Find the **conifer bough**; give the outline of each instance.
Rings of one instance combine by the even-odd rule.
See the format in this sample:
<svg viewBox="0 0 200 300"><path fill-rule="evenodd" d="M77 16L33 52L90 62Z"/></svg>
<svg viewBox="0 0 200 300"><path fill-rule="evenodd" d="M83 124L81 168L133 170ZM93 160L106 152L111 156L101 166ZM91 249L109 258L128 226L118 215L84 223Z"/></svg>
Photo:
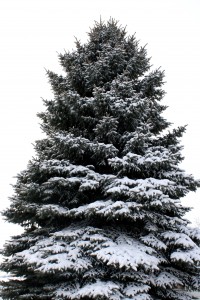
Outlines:
<svg viewBox="0 0 200 300"><path fill-rule="evenodd" d="M12 277L3 284L2 299L37 300L63 299L76 300L129 300L172 299L184 300L191 299L189 290L199 290L200 230L191 228L184 216L190 209L181 205L181 199L190 191L195 191L200 183L178 166L182 160L180 139L186 128L169 129L170 124L161 114L167 108L160 103L164 95L162 88L164 75L160 69L152 70L144 47L140 47L134 36L127 36L125 29L119 26L115 20L111 19L105 23L96 23L89 33L89 41L83 44L76 40L76 50L59 55L60 63L66 73L64 77L49 71L47 72L54 95L54 101L45 101L46 111L39 114L46 138L35 142L36 156L29 163L26 170L21 172L14 187L15 192L10 206L3 214L7 221L21 225L25 229L22 234L11 238L5 245L3 251L5 258L1 266L2 270L10 273Z"/></svg>

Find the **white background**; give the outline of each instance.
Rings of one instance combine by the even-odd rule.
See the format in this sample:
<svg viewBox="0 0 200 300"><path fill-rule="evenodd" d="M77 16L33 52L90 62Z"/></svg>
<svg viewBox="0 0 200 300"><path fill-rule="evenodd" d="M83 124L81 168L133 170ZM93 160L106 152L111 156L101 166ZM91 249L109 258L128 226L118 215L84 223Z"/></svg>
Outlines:
<svg viewBox="0 0 200 300"><path fill-rule="evenodd" d="M122 26L127 26L127 33L132 34L136 33L136 37L140 40L140 45L147 45L148 56L152 57L151 61L154 68L160 67L165 70L166 82L164 88L167 93L163 103L169 106L165 114L166 118L174 124L173 126L188 124L187 132L182 140L185 159L182 166L188 173L192 173L196 178L200 178L200 116L200 17L200 0L194 0L100 0L4 0L0 0L0 210L4 209L9 205L8 197L13 195L10 184L15 182L14 176L26 167L27 162L34 154L33 145L34 141L42 137L38 119L36 113L44 110L41 98L51 99L52 95L45 72L45 68L60 73L61 69L58 62L57 52L63 53L65 49L71 51L74 47L74 36L86 43L88 28L93 26L95 20L107 20L111 17L117 19ZM191 193L184 199L183 203L194 207L193 211L187 217L195 223L199 216L200 202L200 192ZM16 234L19 230L18 226L8 224L0 220L0 247L11 234Z"/></svg>

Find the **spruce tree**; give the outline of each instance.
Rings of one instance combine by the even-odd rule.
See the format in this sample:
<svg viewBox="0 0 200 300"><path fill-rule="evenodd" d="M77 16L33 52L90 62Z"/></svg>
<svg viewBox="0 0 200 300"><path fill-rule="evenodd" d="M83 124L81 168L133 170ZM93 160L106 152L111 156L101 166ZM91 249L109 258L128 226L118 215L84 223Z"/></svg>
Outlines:
<svg viewBox="0 0 200 300"><path fill-rule="evenodd" d="M65 72L65 76L58 75L51 71L47 72L54 95L54 99L50 101L45 100L46 111L39 114L46 138L35 142L36 155L28 164L27 169L18 174L10 207L3 214L7 221L21 225L25 229L22 234L11 238L5 245L3 251L5 258L0 268L13 276L4 284L1 294L4 299L29 299L109 300L192 299L187 292L192 289L199 290L200 231L191 227L183 215L191 209L181 205L181 199L190 191L195 191L200 183L179 167L182 160L180 140L185 130L185 126L170 130L170 124L161 114L167 108L160 103L165 93L162 89L164 74L160 69L152 70L145 47L140 47L135 36L128 36L125 29L114 20L110 19L107 23L96 23L90 31L87 43L82 44L76 39L76 50L59 55L59 61Z"/></svg>

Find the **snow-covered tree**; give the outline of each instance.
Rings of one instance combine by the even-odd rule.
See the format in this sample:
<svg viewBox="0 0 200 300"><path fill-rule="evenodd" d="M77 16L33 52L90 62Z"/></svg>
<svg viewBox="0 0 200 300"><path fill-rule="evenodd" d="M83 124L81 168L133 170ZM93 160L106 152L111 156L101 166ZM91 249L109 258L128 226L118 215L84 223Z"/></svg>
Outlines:
<svg viewBox="0 0 200 300"><path fill-rule="evenodd" d="M2 299L25 299L114 300L191 299L187 292L191 289L199 289L200 230L189 227L189 222L183 217L189 209L181 205L181 199L190 191L195 191L200 183L180 168L182 146L179 139L185 131L185 127L170 129L170 124L161 114L167 108L160 103L164 95L162 88L164 74L160 69L152 70L144 47L140 47L134 36L127 36L125 29L119 26L117 22L112 19L106 23L96 23L89 33L88 43L82 44L76 40L76 50L59 55L59 59L66 75L58 75L50 71L47 72L54 95L54 101L45 101L46 111L39 114L46 137L35 144L36 157L29 162L27 169L19 174L10 206L3 214L7 221L24 226L24 233L13 237L5 245L3 251L5 258L1 266L2 270L10 273L13 277L3 284Z"/></svg>

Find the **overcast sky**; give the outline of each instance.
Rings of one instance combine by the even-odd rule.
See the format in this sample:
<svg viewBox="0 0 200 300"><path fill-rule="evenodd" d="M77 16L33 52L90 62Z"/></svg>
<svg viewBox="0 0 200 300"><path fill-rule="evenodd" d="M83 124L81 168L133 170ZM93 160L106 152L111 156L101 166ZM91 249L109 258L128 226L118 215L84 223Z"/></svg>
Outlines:
<svg viewBox="0 0 200 300"><path fill-rule="evenodd" d="M36 139L40 139L42 135L36 113L43 110L42 98L51 100L52 96L45 72L45 68L58 72L62 72L58 62L57 52L63 53L65 49L71 51L74 47L74 36L83 42L87 40L87 33L97 19L107 20L112 17L118 20L121 25L126 26L129 34L135 33L142 46L147 44L147 51L152 60L153 68L161 67L166 73L166 83L164 88L167 93L163 102L169 106L165 114L166 118L176 126L188 124L187 132L182 140L184 151L185 160L182 165L187 173L192 173L196 178L200 178L200 51L200 0L100 0L0 0L0 7L0 139L1 143L0 152L0 181L1 185L0 192L0 210L4 209L9 205L8 197L12 195L12 189L10 185L15 182L14 176L26 167L27 162L34 155L33 144ZM182 203L194 207L193 211L187 216L192 222L200 217L200 192L189 194ZM1 229L0 246L10 235L20 231L16 226L7 224L0 220Z"/></svg>

